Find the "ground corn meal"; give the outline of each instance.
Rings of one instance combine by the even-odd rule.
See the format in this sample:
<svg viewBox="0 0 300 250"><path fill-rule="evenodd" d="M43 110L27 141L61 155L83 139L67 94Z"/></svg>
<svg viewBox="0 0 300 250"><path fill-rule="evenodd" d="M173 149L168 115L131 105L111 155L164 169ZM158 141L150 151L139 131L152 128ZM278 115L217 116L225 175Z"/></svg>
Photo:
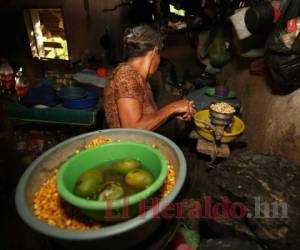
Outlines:
<svg viewBox="0 0 300 250"><path fill-rule="evenodd" d="M34 213L38 218L50 225L65 229L84 230L93 229L97 229L102 226L97 222L89 219L83 216L78 209L67 203L60 197L56 189L56 179L57 171L56 169L53 176L49 178L35 194L34 197L34 206L33 204Z"/></svg>

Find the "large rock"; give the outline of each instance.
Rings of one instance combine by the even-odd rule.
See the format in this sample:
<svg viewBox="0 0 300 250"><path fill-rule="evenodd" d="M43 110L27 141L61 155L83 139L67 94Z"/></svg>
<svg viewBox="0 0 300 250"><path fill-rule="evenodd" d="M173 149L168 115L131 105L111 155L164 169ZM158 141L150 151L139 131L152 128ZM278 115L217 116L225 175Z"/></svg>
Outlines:
<svg viewBox="0 0 300 250"><path fill-rule="evenodd" d="M207 181L194 186L201 193L201 197L210 196L213 202L221 201L223 197L228 197L231 203L236 202L241 202L248 208L248 216L241 220L235 220L230 218L224 219L208 219L210 229L220 237L233 237L253 239L272 249L289 249L298 246L300 242L300 168L281 157L245 152L238 156L221 163L214 169L209 172L206 177ZM271 212L277 205L279 208L277 216ZM265 210L266 203L270 207L269 211ZM280 209L286 207L287 209L286 214Z"/></svg>
<svg viewBox="0 0 300 250"><path fill-rule="evenodd" d="M249 241L236 240L232 239L210 239L208 240L203 242L201 246L201 250L248 250L262 250L262 249L257 243Z"/></svg>

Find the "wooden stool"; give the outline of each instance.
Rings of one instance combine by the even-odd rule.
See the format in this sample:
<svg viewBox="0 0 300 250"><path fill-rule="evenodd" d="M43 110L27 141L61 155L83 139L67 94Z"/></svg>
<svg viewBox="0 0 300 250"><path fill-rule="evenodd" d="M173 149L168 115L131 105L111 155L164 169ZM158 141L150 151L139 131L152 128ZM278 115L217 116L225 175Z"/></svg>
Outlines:
<svg viewBox="0 0 300 250"><path fill-rule="evenodd" d="M197 151L199 152L207 155L212 156L215 154L216 157L228 158L230 155L230 149L228 145L229 144L221 144L218 146L217 146L213 143L204 139L200 136L198 135L196 131L193 130L190 134L189 138L190 137L192 139L197 139Z"/></svg>

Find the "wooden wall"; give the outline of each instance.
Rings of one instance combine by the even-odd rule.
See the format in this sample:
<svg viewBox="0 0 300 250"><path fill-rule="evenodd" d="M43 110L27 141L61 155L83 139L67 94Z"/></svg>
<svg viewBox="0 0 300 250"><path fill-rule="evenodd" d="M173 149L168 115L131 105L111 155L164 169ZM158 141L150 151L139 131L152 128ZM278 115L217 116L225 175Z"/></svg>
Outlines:
<svg viewBox="0 0 300 250"><path fill-rule="evenodd" d="M88 3L89 11L85 10L84 0L63 0L63 6L65 18L65 24L70 42L72 57L77 58L85 49L98 55L102 52L99 43L99 38L104 31L106 26L109 26L116 45L116 52L117 56L120 56L122 51L122 43L121 43L123 31L127 25L126 20L124 20L124 13L127 9L127 7L120 8L115 11L109 12L104 12L103 9L112 7L119 3L119 0L89 0Z"/></svg>
<svg viewBox="0 0 300 250"><path fill-rule="evenodd" d="M26 34L24 31L25 25L21 22L23 21L22 10L25 8L36 7L40 8L55 7L61 7L63 10L66 32L68 37L71 57L72 60L76 60L87 50L96 57L100 57L102 52L99 42L99 38L104 31L107 24L110 28L112 36L116 45L115 53L117 57L121 57L122 51L122 34L124 29L127 25L126 14L128 10L128 7L121 7L114 11L104 12L103 9L113 7L121 1L117 0L11 0L9 1L0 1L0 15L5 13L5 20L1 19L0 27L9 25L10 32L10 36L14 36L14 32L19 33L15 35L15 40L23 40L22 44L25 51L20 51L23 49L18 47L15 51L13 60L17 60L15 57L19 55L27 57L30 55L30 49L28 45ZM8 20L11 16L14 20L16 16L18 16L18 21ZM6 47L10 44L8 37L6 40ZM4 55L14 51L5 51ZM2 47L3 51L8 49L4 47Z"/></svg>

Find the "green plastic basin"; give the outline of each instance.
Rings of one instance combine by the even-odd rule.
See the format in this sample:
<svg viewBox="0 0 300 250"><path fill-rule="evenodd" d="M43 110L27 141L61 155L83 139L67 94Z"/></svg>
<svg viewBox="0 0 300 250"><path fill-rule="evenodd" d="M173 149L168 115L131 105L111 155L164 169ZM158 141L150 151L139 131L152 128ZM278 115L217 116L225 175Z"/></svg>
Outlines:
<svg viewBox="0 0 300 250"><path fill-rule="evenodd" d="M115 221L127 219L137 214L139 210L139 203L140 201L149 199L162 185L167 175L167 161L163 155L157 150L143 143L127 142L114 142L108 144L100 145L90 149L85 150L67 160L58 172L57 181L57 190L64 200L82 210L83 213L92 218L103 221ZM76 182L82 173L90 169L101 166L105 166L105 163L108 162L122 159L135 159L140 161L145 169L151 172L154 177L154 182L144 190L128 197L110 202L93 200L88 200L75 195L74 190ZM124 207L128 208L128 212L124 213Z"/></svg>

